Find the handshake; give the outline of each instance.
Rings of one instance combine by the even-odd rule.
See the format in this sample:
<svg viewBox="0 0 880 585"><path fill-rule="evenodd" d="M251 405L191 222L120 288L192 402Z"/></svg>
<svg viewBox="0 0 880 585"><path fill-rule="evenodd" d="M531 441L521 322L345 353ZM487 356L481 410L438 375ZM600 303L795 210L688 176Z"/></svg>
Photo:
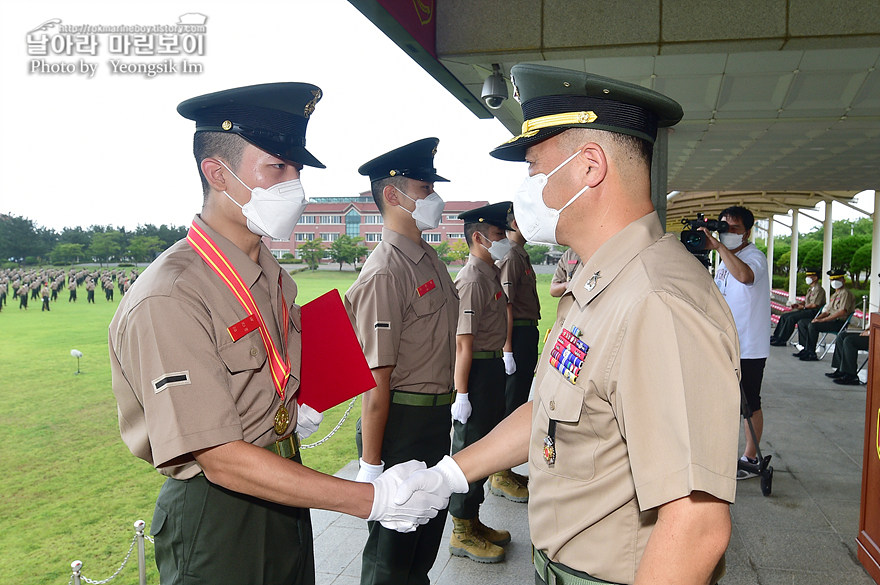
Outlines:
<svg viewBox="0 0 880 585"><path fill-rule="evenodd" d="M383 527L401 532L411 532L437 515L438 511L446 508L452 493L465 493L468 489L468 482L462 470L450 456L446 455L437 465L428 469L424 462L413 460L399 464L382 473L382 465L369 465L361 461L361 470L356 481L373 483L374 489L374 497L371 512L367 520L372 521L379 521Z"/></svg>

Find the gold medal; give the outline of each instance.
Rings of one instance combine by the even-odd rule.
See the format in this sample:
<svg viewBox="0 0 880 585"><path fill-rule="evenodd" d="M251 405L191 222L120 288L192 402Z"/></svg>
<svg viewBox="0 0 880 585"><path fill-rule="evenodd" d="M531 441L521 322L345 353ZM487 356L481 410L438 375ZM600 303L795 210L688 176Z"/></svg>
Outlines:
<svg viewBox="0 0 880 585"><path fill-rule="evenodd" d="M277 411L274 418L274 429L276 434L280 436L284 434L290 425L290 414L282 403Z"/></svg>

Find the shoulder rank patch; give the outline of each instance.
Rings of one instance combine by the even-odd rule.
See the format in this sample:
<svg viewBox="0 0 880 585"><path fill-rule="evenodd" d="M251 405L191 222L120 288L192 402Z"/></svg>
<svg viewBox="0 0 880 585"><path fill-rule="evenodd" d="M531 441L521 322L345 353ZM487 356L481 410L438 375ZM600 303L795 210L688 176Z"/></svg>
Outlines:
<svg viewBox="0 0 880 585"><path fill-rule="evenodd" d="M157 394L168 388L175 386L191 384L189 373L188 371L183 371L181 372L167 373L152 381L155 393Z"/></svg>
<svg viewBox="0 0 880 585"><path fill-rule="evenodd" d="M384 322L380 321L374 323L374 329L381 329L379 328L387 329L391 329L391 323L389 322Z"/></svg>
<svg viewBox="0 0 880 585"><path fill-rule="evenodd" d="M430 278L430 280L416 288L419 296L420 297L424 296L428 292L434 289L436 285L434 280Z"/></svg>
<svg viewBox="0 0 880 585"><path fill-rule="evenodd" d="M475 311L471 309L467 309L462 312L466 315L474 315L475 313Z"/></svg>

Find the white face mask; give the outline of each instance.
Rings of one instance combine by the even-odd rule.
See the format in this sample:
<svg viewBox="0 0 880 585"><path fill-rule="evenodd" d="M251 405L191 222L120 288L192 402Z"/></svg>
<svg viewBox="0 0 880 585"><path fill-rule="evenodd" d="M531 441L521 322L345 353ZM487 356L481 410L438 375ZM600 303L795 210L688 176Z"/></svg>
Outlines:
<svg viewBox="0 0 880 585"><path fill-rule="evenodd" d="M812 285L815 281L816 280L811 277L806 277L806 279L805 280L808 285Z"/></svg>
<svg viewBox="0 0 880 585"><path fill-rule="evenodd" d="M491 242L491 245L487 248L483 246L487 250L494 261L499 261L503 259L511 249L511 242L506 238Z"/></svg>
<svg viewBox="0 0 880 585"><path fill-rule="evenodd" d="M574 202L582 194L590 187L586 186L575 194L563 207L557 210L546 206L543 197L543 190L550 177L579 154L579 150L572 155L547 175L540 173L526 178L514 196L514 208L516 212L519 231L527 241L536 243L553 244L558 244L556 237L556 229L561 212Z"/></svg>
<svg viewBox="0 0 880 585"><path fill-rule="evenodd" d="M281 240L289 239L307 204L303 188L299 179L295 179L278 183L266 189L259 187L252 189L241 180L223 161L219 161L241 184L251 192L251 199L245 204L240 206L226 191L222 191L230 200L241 208L243 214L247 219L248 229L255 234Z"/></svg>
<svg viewBox="0 0 880 585"><path fill-rule="evenodd" d="M831 287L835 289L839 289L843 287L844 285L843 281L838 279L836 279L831 281Z"/></svg>
<svg viewBox="0 0 880 585"><path fill-rule="evenodd" d="M435 228L439 225L445 205L445 203L437 193L431 193L426 198L417 200L411 197L395 186L395 189L409 199L415 203L415 210L411 212L405 208L401 207L411 215L415 221L418 229L422 231Z"/></svg>
<svg viewBox="0 0 880 585"><path fill-rule="evenodd" d="M738 247L743 244L743 238L744 234L735 234L727 232L719 234L721 243L728 249L734 249Z"/></svg>

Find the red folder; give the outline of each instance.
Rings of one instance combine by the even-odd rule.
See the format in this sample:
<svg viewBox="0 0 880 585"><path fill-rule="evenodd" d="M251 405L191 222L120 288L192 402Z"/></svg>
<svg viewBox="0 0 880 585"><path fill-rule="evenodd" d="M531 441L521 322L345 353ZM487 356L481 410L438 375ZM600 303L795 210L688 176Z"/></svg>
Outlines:
<svg viewBox="0 0 880 585"><path fill-rule="evenodd" d="M342 403L376 386L375 382L338 291L334 289L301 306L302 342L300 386L297 398L298 403L304 403L320 412Z"/></svg>

